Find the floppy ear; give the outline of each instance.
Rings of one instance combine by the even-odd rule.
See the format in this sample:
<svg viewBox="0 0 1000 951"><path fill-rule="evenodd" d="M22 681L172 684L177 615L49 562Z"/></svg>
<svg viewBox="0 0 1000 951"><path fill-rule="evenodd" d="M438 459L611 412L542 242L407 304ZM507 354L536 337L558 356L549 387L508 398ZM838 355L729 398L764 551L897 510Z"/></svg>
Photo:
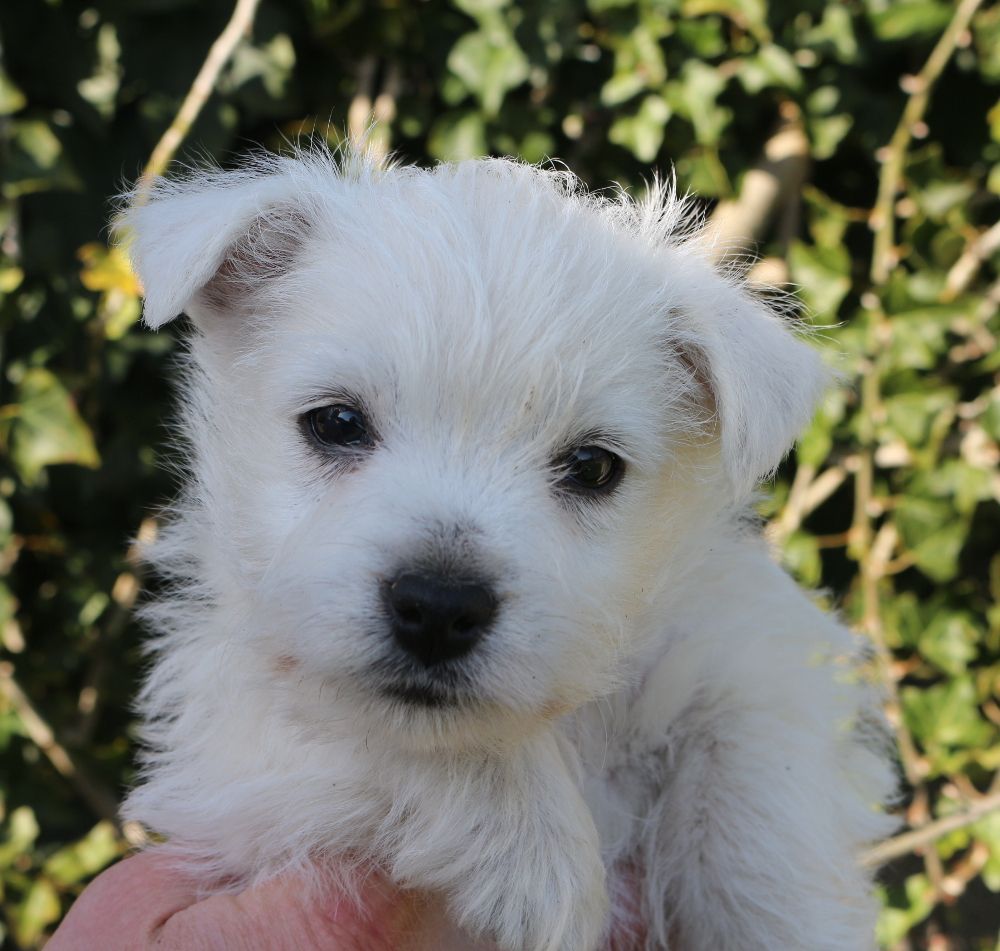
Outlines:
<svg viewBox="0 0 1000 951"><path fill-rule="evenodd" d="M154 330L186 311L196 320L203 314L234 308L253 284L286 270L310 223L301 205L295 178L272 165L232 172L207 172L182 181L159 181L146 195L136 191L125 197L125 208L115 221L114 230L128 251L133 267L144 286L144 322Z"/></svg>
<svg viewBox="0 0 1000 951"><path fill-rule="evenodd" d="M812 416L831 375L816 352L792 331L789 321L751 293L734 278L718 272L707 262L681 250L677 255L676 314L672 322L677 346L681 349L714 408L718 426L723 464L733 489L741 497L774 472Z"/></svg>

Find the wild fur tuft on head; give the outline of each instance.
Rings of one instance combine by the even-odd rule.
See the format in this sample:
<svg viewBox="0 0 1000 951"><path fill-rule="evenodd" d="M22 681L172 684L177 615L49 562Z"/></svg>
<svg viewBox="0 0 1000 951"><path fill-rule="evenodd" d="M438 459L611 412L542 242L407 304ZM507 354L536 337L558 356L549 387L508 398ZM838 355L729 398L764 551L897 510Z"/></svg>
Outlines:
<svg viewBox="0 0 1000 951"><path fill-rule="evenodd" d="M721 271L710 262L698 237L703 219L688 199L677 195L674 179L654 179L644 197L635 201L622 190L613 196L589 193L572 173L561 169L538 169L505 160L481 159L481 178L493 174L521 183L534 178L534 187L602 218L608 227L650 248L663 259L663 278L673 302L663 319L689 367L693 367L716 420L724 465L735 494L744 496L776 468L811 415L829 379L816 352L797 337L790 320L750 292L740 276ZM348 182L378 188L381 180L394 178L393 170L362 151L348 149L336 155L321 147L283 157L259 153L234 171L194 170L185 178L157 181L149 194L125 193L115 230L125 244L145 289L144 322L155 330L185 311L198 323L217 314L237 311L253 291L289 270L313 228L336 229L326 200ZM399 169L396 174L416 178L458 174L461 166L439 166L436 170Z"/></svg>
<svg viewBox="0 0 1000 951"><path fill-rule="evenodd" d="M314 147L309 151L283 157L261 152L249 157L235 170L193 168L180 178L156 180L146 192L136 188L119 196L120 212L113 223L114 234L127 250L144 288L144 323L156 330L184 312L197 319L201 312L216 313L238 308L239 302L256 284L286 272L309 232L317 203L333 179L360 177L377 172L378 164L361 152L349 153L341 160L324 148Z"/></svg>

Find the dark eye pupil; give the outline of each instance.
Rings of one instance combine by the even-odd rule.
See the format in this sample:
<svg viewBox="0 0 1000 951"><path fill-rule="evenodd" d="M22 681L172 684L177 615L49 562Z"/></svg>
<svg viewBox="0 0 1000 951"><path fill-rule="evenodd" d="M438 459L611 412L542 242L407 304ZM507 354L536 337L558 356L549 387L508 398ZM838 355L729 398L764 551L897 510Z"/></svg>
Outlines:
<svg viewBox="0 0 1000 951"><path fill-rule="evenodd" d="M318 441L326 445L351 446L367 445L370 440L364 416L357 410L347 406L333 405L312 410L308 415L311 432Z"/></svg>
<svg viewBox="0 0 1000 951"><path fill-rule="evenodd" d="M571 453L567 461L567 480L586 489L596 489L608 486L618 474L620 465L620 458L607 449L595 446L586 446L578 448Z"/></svg>

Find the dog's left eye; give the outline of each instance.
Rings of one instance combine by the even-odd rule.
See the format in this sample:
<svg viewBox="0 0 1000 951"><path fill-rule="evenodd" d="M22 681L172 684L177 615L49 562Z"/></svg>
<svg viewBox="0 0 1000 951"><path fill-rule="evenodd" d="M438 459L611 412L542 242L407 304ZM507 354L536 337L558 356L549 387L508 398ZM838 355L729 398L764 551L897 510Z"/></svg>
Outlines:
<svg viewBox="0 0 1000 951"><path fill-rule="evenodd" d="M612 451L599 446L587 445L578 447L567 454L560 463L560 469L563 475L562 484L568 488L590 492L609 492L619 483L624 470L624 461Z"/></svg>
<svg viewBox="0 0 1000 951"><path fill-rule="evenodd" d="M348 405L337 404L316 408L305 414L305 421L309 431L315 440L325 446L336 446L352 448L366 448L372 445L373 440L369 426L361 411Z"/></svg>

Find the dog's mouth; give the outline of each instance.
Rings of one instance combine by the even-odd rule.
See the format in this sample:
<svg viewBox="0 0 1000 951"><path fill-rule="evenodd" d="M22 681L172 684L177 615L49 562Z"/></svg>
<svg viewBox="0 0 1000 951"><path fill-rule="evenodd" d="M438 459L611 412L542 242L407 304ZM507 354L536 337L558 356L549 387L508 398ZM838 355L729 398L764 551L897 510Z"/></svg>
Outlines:
<svg viewBox="0 0 1000 951"><path fill-rule="evenodd" d="M452 709L463 705L463 698L451 690L425 684L399 682L384 685L381 691L385 697L413 706L428 709Z"/></svg>
<svg viewBox="0 0 1000 951"><path fill-rule="evenodd" d="M396 658L387 658L375 664L371 670L374 675L372 685L382 698L413 708L437 711L451 711L470 708L482 699L476 688L475 678L465 665L444 663L436 666L432 669L419 669Z"/></svg>

